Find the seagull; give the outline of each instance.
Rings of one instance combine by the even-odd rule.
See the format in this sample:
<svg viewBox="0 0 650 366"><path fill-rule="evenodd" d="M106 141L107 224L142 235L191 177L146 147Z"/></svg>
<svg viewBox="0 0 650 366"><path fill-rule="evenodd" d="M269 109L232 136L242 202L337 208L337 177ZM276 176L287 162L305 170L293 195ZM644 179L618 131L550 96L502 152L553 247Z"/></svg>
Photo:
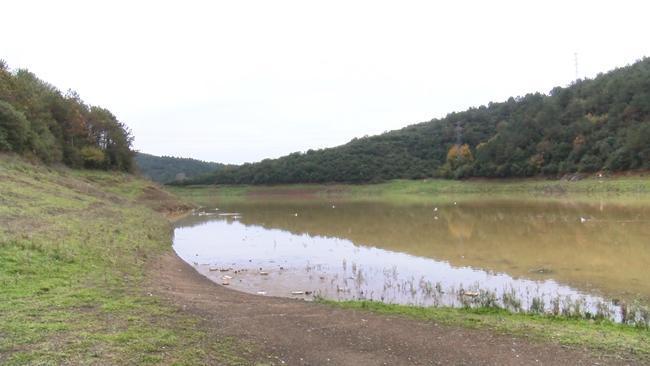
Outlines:
<svg viewBox="0 0 650 366"><path fill-rule="evenodd" d="M294 213L294 216L297 217L298 215L298 213Z"/></svg>
<svg viewBox="0 0 650 366"><path fill-rule="evenodd" d="M438 210L438 209L436 206L434 209L434 212L437 212Z"/></svg>
<svg viewBox="0 0 650 366"><path fill-rule="evenodd" d="M588 220L588 218L582 217L580 217L580 222L583 223L587 222Z"/></svg>

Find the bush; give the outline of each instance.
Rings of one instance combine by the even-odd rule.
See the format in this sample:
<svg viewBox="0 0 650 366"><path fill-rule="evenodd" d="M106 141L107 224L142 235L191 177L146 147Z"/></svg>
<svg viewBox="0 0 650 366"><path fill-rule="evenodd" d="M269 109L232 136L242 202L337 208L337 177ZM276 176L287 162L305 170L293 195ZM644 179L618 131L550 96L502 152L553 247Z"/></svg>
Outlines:
<svg viewBox="0 0 650 366"><path fill-rule="evenodd" d="M104 164L106 158L105 153L101 150L95 147L88 146L80 149L80 155L83 160L84 167L89 168L102 168Z"/></svg>

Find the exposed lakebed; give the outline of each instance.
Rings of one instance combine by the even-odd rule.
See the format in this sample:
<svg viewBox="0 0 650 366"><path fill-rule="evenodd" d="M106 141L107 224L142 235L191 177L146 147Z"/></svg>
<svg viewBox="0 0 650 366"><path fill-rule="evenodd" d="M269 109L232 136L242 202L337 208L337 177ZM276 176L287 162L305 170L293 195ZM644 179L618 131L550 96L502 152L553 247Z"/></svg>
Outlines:
<svg viewBox="0 0 650 366"><path fill-rule="evenodd" d="M174 248L181 257L214 282L254 294L312 299L315 295L335 300L366 299L394 303L430 306L498 306L514 310L603 316L618 320L647 316L642 310L650 301L650 205L628 205L599 201L578 203L567 200L528 200L469 198L455 202L450 200L423 203L346 201L323 198L295 200L251 199L204 208L176 223Z"/></svg>

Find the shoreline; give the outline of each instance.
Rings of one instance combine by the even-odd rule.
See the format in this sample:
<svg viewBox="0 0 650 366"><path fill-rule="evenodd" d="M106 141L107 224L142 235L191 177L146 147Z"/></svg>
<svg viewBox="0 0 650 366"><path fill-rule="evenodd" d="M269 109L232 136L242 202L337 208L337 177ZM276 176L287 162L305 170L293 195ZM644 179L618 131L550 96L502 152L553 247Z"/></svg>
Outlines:
<svg viewBox="0 0 650 366"><path fill-rule="evenodd" d="M177 214L188 213L191 207L154 184L129 175L116 175L109 172L56 169L4 158L0 162L0 188L5 205L0 206L0 220L5 224L0 232L0 294L6 301L0 302L0 363L11 365L30 363L193 364L224 364L228 365L269 364L346 364L375 365L384 362L402 364L435 360L447 364L490 362L504 364L543 362L547 364L573 364L581 362L606 362L614 364L645 363L648 357L642 347L650 344L645 333L626 333L583 322L571 331L589 329L585 337L599 343L608 338L624 340L609 348L600 348L583 339L566 347L563 340L541 338L511 331L532 326L503 315L494 316L495 322L504 318L512 329L471 328L462 323L445 324L397 315L375 314L365 309L344 310L330 305L280 298L250 295L215 285L176 255L171 245L171 225ZM514 337L517 353L511 352Z"/></svg>

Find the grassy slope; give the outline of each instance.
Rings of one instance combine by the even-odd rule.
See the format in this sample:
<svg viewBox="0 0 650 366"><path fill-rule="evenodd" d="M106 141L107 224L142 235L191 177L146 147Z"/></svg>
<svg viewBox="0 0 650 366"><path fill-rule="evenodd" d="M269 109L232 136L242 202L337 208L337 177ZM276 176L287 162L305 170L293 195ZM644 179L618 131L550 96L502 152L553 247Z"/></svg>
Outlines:
<svg viewBox="0 0 650 366"><path fill-rule="evenodd" d="M242 360L236 355L247 350L232 339L210 339L197 325L197 321L157 298L144 293L141 286L145 278L145 265L150 258L170 249L171 234L167 219L147 206L146 202L156 202L158 209L171 209L174 205L173 200L144 181L118 173L60 170L31 165L17 158L0 155L0 364L51 364L72 363L137 364L158 363L201 364L213 362L238 364ZM167 208L161 205L160 196L167 200Z"/></svg>

